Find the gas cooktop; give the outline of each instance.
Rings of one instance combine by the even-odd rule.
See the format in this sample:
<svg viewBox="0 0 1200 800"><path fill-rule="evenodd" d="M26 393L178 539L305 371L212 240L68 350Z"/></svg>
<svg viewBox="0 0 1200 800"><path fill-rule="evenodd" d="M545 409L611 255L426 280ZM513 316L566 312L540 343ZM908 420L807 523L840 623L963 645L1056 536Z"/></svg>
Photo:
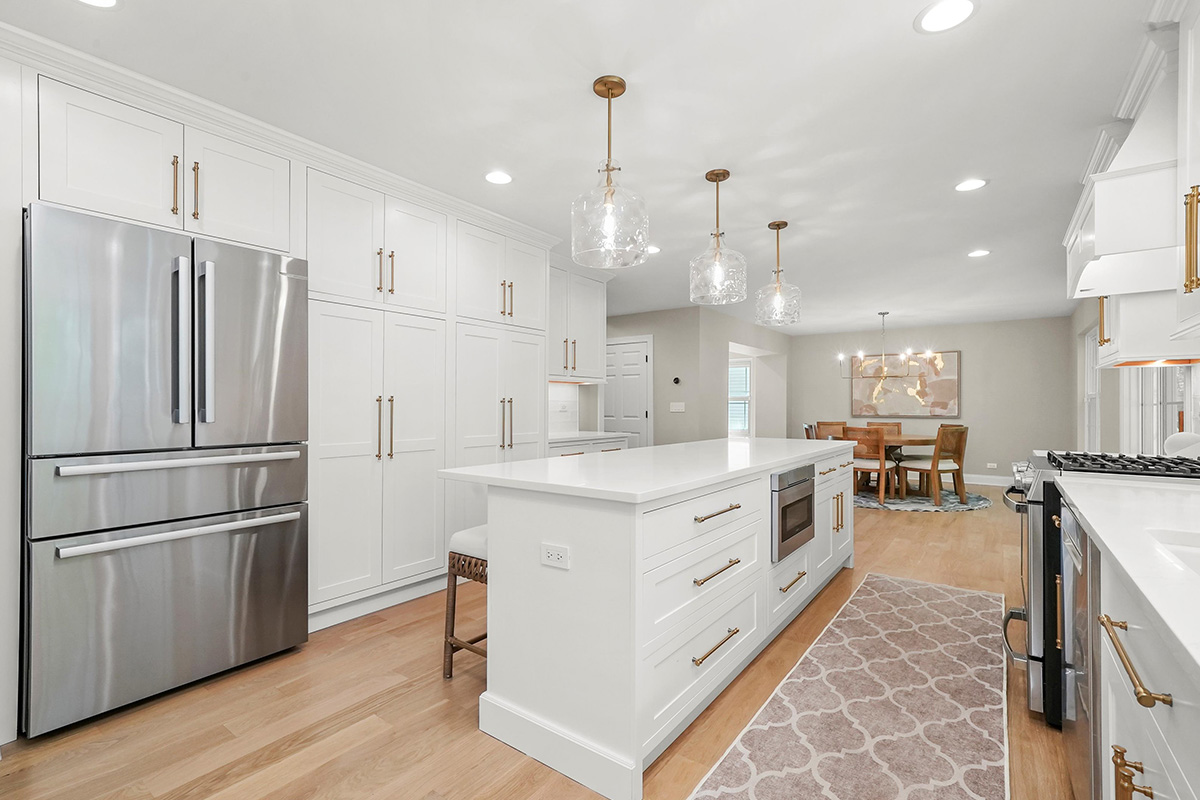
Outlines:
<svg viewBox="0 0 1200 800"><path fill-rule="evenodd" d="M1192 458L1140 455L1050 451L1046 456L1053 467L1066 471L1181 478L1200 478L1200 459Z"/></svg>

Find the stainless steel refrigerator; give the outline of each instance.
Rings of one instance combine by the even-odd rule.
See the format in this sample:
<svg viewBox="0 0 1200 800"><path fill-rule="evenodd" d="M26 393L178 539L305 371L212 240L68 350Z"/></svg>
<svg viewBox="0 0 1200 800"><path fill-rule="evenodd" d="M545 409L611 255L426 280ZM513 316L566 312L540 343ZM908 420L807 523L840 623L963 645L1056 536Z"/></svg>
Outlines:
<svg viewBox="0 0 1200 800"><path fill-rule="evenodd" d="M307 262L33 203L25 214L24 527L22 724L32 737L302 643L307 640Z"/></svg>

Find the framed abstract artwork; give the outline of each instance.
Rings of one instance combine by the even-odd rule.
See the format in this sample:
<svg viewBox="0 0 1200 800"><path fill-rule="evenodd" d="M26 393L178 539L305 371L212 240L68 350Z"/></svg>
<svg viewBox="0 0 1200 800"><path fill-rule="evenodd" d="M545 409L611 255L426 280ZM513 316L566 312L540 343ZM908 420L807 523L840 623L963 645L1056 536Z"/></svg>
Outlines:
<svg viewBox="0 0 1200 800"><path fill-rule="evenodd" d="M888 354L851 358L850 382L852 417L931 418L959 418L961 351L943 351L925 355Z"/></svg>

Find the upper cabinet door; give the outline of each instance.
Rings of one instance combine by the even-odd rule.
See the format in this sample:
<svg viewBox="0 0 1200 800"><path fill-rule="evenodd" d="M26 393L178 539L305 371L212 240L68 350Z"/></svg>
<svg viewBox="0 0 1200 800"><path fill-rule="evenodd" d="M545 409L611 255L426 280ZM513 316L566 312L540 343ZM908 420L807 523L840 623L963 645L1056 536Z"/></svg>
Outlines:
<svg viewBox="0 0 1200 800"><path fill-rule="evenodd" d="M188 127L186 134L184 167L187 189L184 193L185 229L195 233L280 251L290 250L290 163L287 159Z"/></svg>
<svg viewBox="0 0 1200 800"><path fill-rule="evenodd" d="M570 374L570 339L568 329L568 274L561 269L549 268L548 340L548 354L549 374L553 377L564 377Z"/></svg>
<svg viewBox="0 0 1200 800"><path fill-rule="evenodd" d="M505 237L459 220L457 228L457 315L488 321L509 322L509 294L505 272Z"/></svg>
<svg viewBox="0 0 1200 800"><path fill-rule="evenodd" d="M509 239L506 245L505 269L506 279L510 284L508 291L509 314L508 321L515 325L545 331L547 320L547 250Z"/></svg>
<svg viewBox="0 0 1200 800"><path fill-rule="evenodd" d="M387 302L411 308L439 312L446 310L446 253L447 219L445 215L388 196L386 203L385 240L387 275Z"/></svg>
<svg viewBox="0 0 1200 800"><path fill-rule="evenodd" d="M1192 186L1200 185L1200 6L1193 4L1181 20L1179 30L1179 49L1178 166L1177 231L1187 231L1183 199ZM1179 257L1178 284L1176 288L1178 304L1178 334L1189 337L1200 336L1200 290L1184 291L1186 272L1185 255L1181 247Z"/></svg>
<svg viewBox="0 0 1200 800"><path fill-rule="evenodd" d="M181 124L40 76L39 81L39 196L44 200L162 226L183 228L184 160L184 129Z"/></svg>
<svg viewBox="0 0 1200 800"><path fill-rule="evenodd" d="M311 290L362 300L382 301L387 292L384 245L385 213L386 203L384 194L314 170L309 170L307 230Z"/></svg>
<svg viewBox="0 0 1200 800"><path fill-rule="evenodd" d="M606 339L606 288L603 282L572 274L569 278L569 319L571 343L571 376L601 380L605 379Z"/></svg>

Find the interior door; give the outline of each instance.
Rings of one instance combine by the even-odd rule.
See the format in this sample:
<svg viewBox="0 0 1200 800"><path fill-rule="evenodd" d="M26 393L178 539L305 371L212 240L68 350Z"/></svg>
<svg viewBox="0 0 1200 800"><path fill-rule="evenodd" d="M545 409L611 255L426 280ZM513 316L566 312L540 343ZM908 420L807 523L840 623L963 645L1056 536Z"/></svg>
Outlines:
<svg viewBox="0 0 1200 800"><path fill-rule="evenodd" d="M507 407L501 370L506 333L501 330L459 323L456 336L455 467L466 467L492 464L504 460L507 442L503 434L507 427ZM487 519L486 486L453 481L451 507L455 512L449 529L457 530L485 523ZM544 387L544 373L539 379Z"/></svg>
<svg viewBox="0 0 1200 800"><path fill-rule="evenodd" d="M313 300L308 306L312 340L310 382L313 428L309 446L311 523L309 603L318 603L379 585L382 577L381 553L383 465L382 424L386 424L383 379L384 312Z"/></svg>
<svg viewBox="0 0 1200 800"><path fill-rule="evenodd" d="M571 375L583 378L605 378L606 334L606 291L604 283L573 274L569 278L569 309L570 331L572 340Z"/></svg>
<svg viewBox="0 0 1200 800"><path fill-rule="evenodd" d="M547 419L546 408L547 403L545 353L545 339L540 335L510 332L505 334L506 340L503 356L502 378L505 386L505 395L511 402L507 403L509 416L506 460L513 461L543 457L544 428Z"/></svg>
<svg viewBox="0 0 1200 800"><path fill-rule="evenodd" d="M384 246L385 197L383 193L310 169L308 173L307 253L310 266L310 290L362 300L381 301L386 294Z"/></svg>
<svg viewBox="0 0 1200 800"><path fill-rule="evenodd" d="M549 300L547 333L549 374L556 377L564 377L570 374L570 340L568 328L568 273L561 269L549 268L548 291Z"/></svg>
<svg viewBox="0 0 1200 800"><path fill-rule="evenodd" d="M505 237L488 230L460 221L457 230L457 313L461 316L488 321L508 322L508 290L504 271L505 265Z"/></svg>
<svg viewBox="0 0 1200 800"><path fill-rule="evenodd" d="M387 276L386 302L411 308L437 312L444 312L446 303L446 254L447 220L446 215L388 196L386 204L385 241Z"/></svg>
<svg viewBox="0 0 1200 800"><path fill-rule="evenodd" d="M307 265L305 261L197 238L194 242L196 315L196 447L302 442L308 439L307 371L308 367Z"/></svg>
<svg viewBox="0 0 1200 800"><path fill-rule="evenodd" d="M514 325L541 330L546 329L547 257L546 250L510 239L506 241L505 270L506 279L513 285L509 288L509 321Z"/></svg>
<svg viewBox="0 0 1200 800"><path fill-rule="evenodd" d="M649 344L645 341L608 344L606 356L606 384L603 388L605 430L635 433L636 438L631 446L649 446L653 444L649 435L650 425L649 391L650 383Z"/></svg>
<svg viewBox="0 0 1200 800"><path fill-rule="evenodd" d="M28 211L26 239L27 445L29 455L81 454L190 447L192 443L191 381L191 238L34 203Z"/></svg>
<svg viewBox="0 0 1200 800"><path fill-rule="evenodd" d="M385 440L383 514L383 582L390 582L444 567L443 538L444 481L438 478L435 472L444 467L446 356L445 323L441 320L396 313L385 313Z"/></svg>
<svg viewBox="0 0 1200 800"><path fill-rule="evenodd" d="M185 229L197 233L281 251L290 250L290 163L287 159L208 133L189 128L185 132L185 168L188 190L184 193Z"/></svg>

